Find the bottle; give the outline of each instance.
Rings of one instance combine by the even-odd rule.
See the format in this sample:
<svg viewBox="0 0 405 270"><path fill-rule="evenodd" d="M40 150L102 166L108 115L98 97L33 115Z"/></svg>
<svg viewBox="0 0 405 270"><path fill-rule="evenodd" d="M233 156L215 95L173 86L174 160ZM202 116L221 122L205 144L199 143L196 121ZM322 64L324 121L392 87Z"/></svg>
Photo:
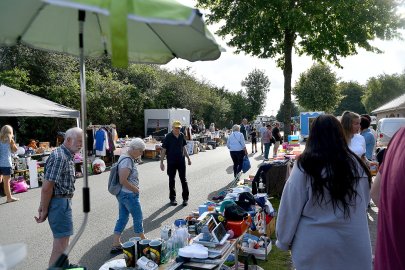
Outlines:
<svg viewBox="0 0 405 270"><path fill-rule="evenodd" d="M264 184L262 181L262 180L261 178L259 184L258 189L259 193L265 193L265 189Z"/></svg>

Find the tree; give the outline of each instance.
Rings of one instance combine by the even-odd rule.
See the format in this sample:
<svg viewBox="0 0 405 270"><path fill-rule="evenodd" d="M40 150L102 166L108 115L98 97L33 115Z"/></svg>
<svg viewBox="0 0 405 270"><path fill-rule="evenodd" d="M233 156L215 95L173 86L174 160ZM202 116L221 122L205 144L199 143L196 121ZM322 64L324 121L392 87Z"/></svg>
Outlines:
<svg viewBox="0 0 405 270"><path fill-rule="evenodd" d="M247 101L250 113L251 120L256 116L262 113L265 107L266 103L267 94L270 90L270 82L268 78L262 70L255 69L249 73L247 77L243 80L241 84L245 89L247 97Z"/></svg>
<svg viewBox="0 0 405 270"><path fill-rule="evenodd" d="M368 113L374 110L393 99L399 96L405 92L405 73L401 75L396 74L390 75L385 74L370 78L366 84L366 90L362 100Z"/></svg>
<svg viewBox="0 0 405 270"><path fill-rule="evenodd" d="M365 114L366 112L365 108L361 100L362 97L365 91L365 87L362 86L356 82L342 82L338 84L338 90L342 98L338 106L335 111L335 115L340 115L347 110L355 112L359 114Z"/></svg>
<svg viewBox="0 0 405 270"><path fill-rule="evenodd" d="M283 118L285 114L285 105L283 100L282 102L276 116L277 121L282 122L284 122L284 120ZM290 115L293 116L299 116L300 112L300 110L298 106L293 102L292 103Z"/></svg>
<svg viewBox="0 0 405 270"><path fill-rule="evenodd" d="M333 112L341 98L337 89L337 80L336 76L327 65L319 64L314 64L309 70L301 74L297 83L293 90L293 92L296 97L299 104L307 110L312 111L320 111Z"/></svg>
<svg viewBox="0 0 405 270"><path fill-rule="evenodd" d="M29 74L26 70L15 67L15 68L8 70L0 71L0 83L9 87L21 90L24 89L28 89L29 87Z"/></svg>
<svg viewBox="0 0 405 270"><path fill-rule="evenodd" d="M368 43L375 38L390 39L399 35L396 29L404 27L404 20L396 13L399 0L389 0L385 1L375 0L366 1L350 0L341 1L337 0L327 1L281 0L270 1L254 0L245 1L233 0L197 0L200 7L211 10L207 15L208 23L224 23L216 33L223 37L230 35L228 45L236 48L236 53L243 52L261 58L276 58L277 64L284 72L284 100L286 108L283 122L290 121L292 61L292 48L300 55L306 54L319 61L325 60L339 66L339 57L355 55L360 47L370 51L379 52L377 48ZM290 133L290 125L285 125L285 137Z"/></svg>

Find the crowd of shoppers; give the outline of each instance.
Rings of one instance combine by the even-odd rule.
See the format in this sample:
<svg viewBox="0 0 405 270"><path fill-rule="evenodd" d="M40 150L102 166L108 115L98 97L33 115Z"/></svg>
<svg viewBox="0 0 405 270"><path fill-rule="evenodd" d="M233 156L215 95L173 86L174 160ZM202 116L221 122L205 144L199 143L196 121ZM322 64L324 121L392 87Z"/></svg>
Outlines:
<svg viewBox="0 0 405 270"><path fill-rule="evenodd" d="M370 188L372 180L367 161L371 160L375 151L375 137L370 128L370 119L365 115L361 116L353 112L345 111L339 120L331 115L319 115L312 124L304 152L298 157L284 188L278 213L277 224L277 246L284 250L290 250L295 269L373 269L370 238L367 221L367 211L370 200ZM405 165L404 151L405 147L405 128L401 128L392 139L371 189L371 196L374 202L379 208L377 244L375 254L374 269L405 269L405 260L402 255L405 239L401 229L405 222L401 210L405 203L401 191L405 190L403 178ZM63 144L52 152L46 164L46 172L42 187L40 204L36 221L41 223L48 219L53 236L53 246L49 263L50 267L66 249L73 231L73 223L71 205L75 187L73 155L81 150L83 131L79 128L72 128L66 132ZM121 235L132 215L134 234L144 240L143 215L139 198L140 186L137 166L135 160L143 154L146 145L142 139L136 138L130 142L127 152L119 157L119 179L122 189L116 197L118 204L118 218L114 229L111 253L122 252ZM233 164L234 177L241 172L244 155L248 155L246 144L247 138L252 142L252 154L257 152L257 142L260 137L264 161L269 160L270 145L274 142L273 155L275 156L282 141L279 123L269 124L263 123L258 131L243 118L241 125L233 125L232 131L227 140L227 144ZM167 158L167 174L169 178L169 199L171 205L177 205L175 185L175 176L178 171L182 187L183 206L188 205L189 191L186 176L186 158L191 166L191 161L186 148L187 143L184 134L180 132L182 124L174 120L171 133L167 134L162 144L160 168L165 171L164 159ZM17 150L11 126L5 125L0 132L0 172L8 202L17 201L11 194L9 183L11 172L11 154ZM194 122L192 129L200 129L198 122ZM208 129L215 132L215 126L213 122Z"/></svg>

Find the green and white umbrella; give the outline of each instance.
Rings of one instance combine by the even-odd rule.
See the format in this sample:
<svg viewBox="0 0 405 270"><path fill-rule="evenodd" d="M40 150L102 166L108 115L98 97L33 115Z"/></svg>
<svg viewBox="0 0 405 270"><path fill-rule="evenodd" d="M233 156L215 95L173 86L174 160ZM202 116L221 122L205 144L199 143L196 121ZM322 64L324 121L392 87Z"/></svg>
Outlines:
<svg viewBox="0 0 405 270"><path fill-rule="evenodd" d="M201 14L198 10L180 4L173 0L44 0L0 0L0 45L13 45L19 42L39 49L66 53L80 56L78 10L86 11L84 20L83 29L84 56L100 56L104 54L111 54L114 66L126 66L126 62L165 64L175 57L191 61L208 60L214 60L220 57L220 48L209 31L205 27Z"/></svg>
<svg viewBox="0 0 405 270"><path fill-rule="evenodd" d="M84 57L95 57L107 54L112 56L113 65L120 67L126 67L128 62L141 63L165 64L174 58L180 58L191 61L199 61L214 60L219 58L222 50L204 24L201 13L197 10L180 4L174 0L27 0L0 0L0 46L10 46L21 43L37 49L65 53L80 57L81 113L81 122L83 127L87 123ZM84 187L84 213L90 212L87 169L83 171ZM78 238L84 230L83 225L72 242L72 248ZM84 150L84 167L87 168L87 154ZM84 149L87 149L87 140L84 140ZM70 251L71 247L65 252L66 258ZM84 224L87 219L86 214Z"/></svg>
<svg viewBox="0 0 405 270"><path fill-rule="evenodd" d="M86 125L86 101L84 57L95 57L108 54L112 56L113 65L120 67L126 67L128 62L141 63L165 64L174 58L180 58L191 61L199 61L214 60L219 58L222 50L206 27L198 10L182 5L174 0L26 0L0 0L0 46L10 46L20 43L43 50L66 53L72 55L78 56L80 60L81 90L81 113L82 125ZM84 178L87 183L87 173L85 169Z"/></svg>

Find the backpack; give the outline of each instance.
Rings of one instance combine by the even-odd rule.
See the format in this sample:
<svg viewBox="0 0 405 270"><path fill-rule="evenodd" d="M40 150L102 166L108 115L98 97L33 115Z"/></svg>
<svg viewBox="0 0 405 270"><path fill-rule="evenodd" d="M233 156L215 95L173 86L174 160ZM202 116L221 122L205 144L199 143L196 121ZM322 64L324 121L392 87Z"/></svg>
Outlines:
<svg viewBox="0 0 405 270"><path fill-rule="evenodd" d="M118 171L119 167L119 163L123 160L127 158L129 158L132 160L130 157L127 157L120 160L120 161L113 164L111 168L109 177L108 182L108 191L113 195L118 195L122 188L122 186L119 181L119 175ZM132 168L134 165L132 161L132 163Z"/></svg>

